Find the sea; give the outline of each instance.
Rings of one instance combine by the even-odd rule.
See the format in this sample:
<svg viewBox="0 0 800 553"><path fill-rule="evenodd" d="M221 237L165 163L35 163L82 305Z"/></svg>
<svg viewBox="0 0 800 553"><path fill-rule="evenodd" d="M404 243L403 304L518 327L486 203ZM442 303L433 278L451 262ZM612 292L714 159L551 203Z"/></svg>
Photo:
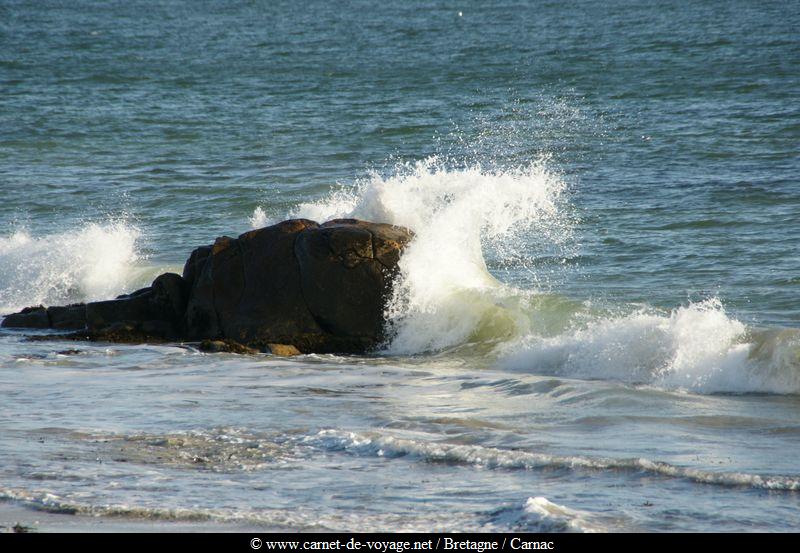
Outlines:
<svg viewBox="0 0 800 553"><path fill-rule="evenodd" d="M800 530L800 5L793 1L527 1L415 0L383 2L163 0L53 1L0 0L0 314L27 307L106 299L145 286L162 271L180 272L192 248L290 218L354 217L410 227L414 232L386 307L387 342L367 356L202 354L193 343L130 345L27 339L37 331L0 331L0 505L76 521L142 521L169 527L183 522L292 531L687 532L791 532Z"/></svg>

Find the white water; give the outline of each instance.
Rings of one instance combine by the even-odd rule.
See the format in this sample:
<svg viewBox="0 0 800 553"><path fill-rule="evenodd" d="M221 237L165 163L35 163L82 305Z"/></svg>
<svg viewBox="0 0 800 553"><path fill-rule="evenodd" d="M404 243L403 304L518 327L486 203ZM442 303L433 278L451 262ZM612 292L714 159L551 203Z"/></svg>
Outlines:
<svg viewBox="0 0 800 553"><path fill-rule="evenodd" d="M572 509L552 502L544 497L529 497L524 506L524 512L527 517L532 519L543 532L573 532L594 533L606 531L601 525L591 522L592 514Z"/></svg>
<svg viewBox="0 0 800 553"><path fill-rule="evenodd" d="M502 368L579 378L614 380L631 383L644 383L667 389L687 390L698 393L745 392L800 393L800 333L787 331L776 336L769 333L749 331L744 324L730 317L716 298L678 308L667 314L643 309L626 316L599 318L586 325L552 337L528 335L497 347Z"/></svg>
<svg viewBox="0 0 800 553"><path fill-rule="evenodd" d="M149 273L142 263L143 257L139 250L140 230L122 220L100 223L88 223L80 228L54 234L35 236L23 230L0 238L0 314L12 312L31 305L54 305L111 298L146 283Z"/></svg>
<svg viewBox="0 0 800 553"><path fill-rule="evenodd" d="M489 363L504 369L584 379L612 380L701 393L736 392L800 393L800 333L792 330L755 331L729 315L718 298L665 312L645 307L615 315L590 313L586 308L565 307L566 300L544 294L533 287L523 289L498 281L487 268L487 258L497 271L513 265L519 274L533 274L532 263L539 254L570 249L573 221L563 196L567 187L559 176L548 171L544 160L512 171L485 170L478 166L450 168L435 158L401 167L389 178L373 174L349 187L341 187L320 201L301 204L289 215L323 221L343 217L355 217L407 226L417 234L401 260L401 273L386 315L393 337L386 349L389 354L419 354L472 344L482 345L481 353L491 352ZM158 271L145 265L140 245L141 230L123 221L109 221L41 237L21 230L0 239L0 313L8 313L30 305L50 305L110 298L147 284ZM250 220L255 227L268 222L266 213L258 207Z"/></svg>

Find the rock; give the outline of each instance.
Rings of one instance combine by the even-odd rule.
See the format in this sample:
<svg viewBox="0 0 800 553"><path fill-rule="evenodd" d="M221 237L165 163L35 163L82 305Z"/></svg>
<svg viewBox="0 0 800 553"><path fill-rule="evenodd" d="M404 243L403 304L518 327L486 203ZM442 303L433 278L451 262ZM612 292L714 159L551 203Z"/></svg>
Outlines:
<svg viewBox="0 0 800 553"><path fill-rule="evenodd" d="M85 304L73 304L66 306L55 306L47 308L43 306L29 307L24 309L20 312L6 316L0 326L12 328L28 328L45 329L50 328L60 330L78 330L86 327Z"/></svg>
<svg viewBox="0 0 800 553"><path fill-rule="evenodd" d="M45 306L28 307L17 313L7 315L3 320L0 326L8 328L19 328L42 329L50 328L50 321Z"/></svg>
<svg viewBox="0 0 800 553"><path fill-rule="evenodd" d="M291 356L300 355L301 353L297 348L291 345L281 344L268 344L268 349L273 355L286 357Z"/></svg>
<svg viewBox="0 0 800 553"><path fill-rule="evenodd" d="M51 327L55 329L66 330L79 330L86 327L86 304L74 304L66 306L54 306L47 309Z"/></svg>
<svg viewBox="0 0 800 553"><path fill-rule="evenodd" d="M286 222L243 234L237 239L220 237L210 249L204 265L196 277L186 317L186 329L189 336L211 336L224 337L250 344L260 341L262 346L269 342L284 342L299 335L319 333L320 329L304 304L299 283L300 275L294 255L294 244L299 232L318 225L310 221L296 220Z"/></svg>
<svg viewBox="0 0 800 553"><path fill-rule="evenodd" d="M191 288L202 270L207 258L212 252L213 246L203 246L194 250L185 264L182 275L188 286Z"/></svg>
<svg viewBox="0 0 800 553"><path fill-rule="evenodd" d="M382 339L384 301L399 258L400 247L408 240L408 232L389 225L378 225L352 220L334 220L314 230L300 233L294 250L299 264L302 295L309 310L322 328L337 337L345 337L353 341L353 349L360 350L375 344Z"/></svg>
<svg viewBox="0 0 800 553"><path fill-rule="evenodd" d="M164 339L179 339L182 334L182 321L188 299L188 292L186 284L182 277L171 272L161 275L154 280L151 286L126 296L121 296L117 299L90 303L85 306L87 331L101 340L112 336L114 341L139 341L141 336ZM124 334L130 334L130 339L124 339Z"/></svg>
<svg viewBox="0 0 800 553"><path fill-rule="evenodd" d="M193 283L185 321L186 335L192 338L228 338L253 347L264 348L271 343L292 345L302 352L364 352L383 341L383 312L388 291L395 273L401 250L411 238L411 232L389 225L350 220L337 220L322 225L298 218L243 234L237 238L224 237L217 239L213 246L195 250L185 268L184 279Z"/></svg>
<svg viewBox="0 0 800 553"><path fill-rule="evenodd" d="M248 347L231 340L203 340L199 347L200 351L212 353L226 353L249 354L261 353L258 350Z"/></svg>
<svg viewBox="0 0 800 553"><path fill-rule="evenodd" d="M73 338L133 342L176 340L202 341L210 351L271 351L277 355L293 355L299 353L362 353L380 344L384 338L383 313L402 251L413 235L409 230L390 225L349 219L336 220L321 225L305 219L295 219L245 233L236 238L220 237L213 244L195 249L185 264L182 275L167 273L156 278L150 286L111 300L59 307L33 307L5 317L3 327L78 329Z"/></svg>

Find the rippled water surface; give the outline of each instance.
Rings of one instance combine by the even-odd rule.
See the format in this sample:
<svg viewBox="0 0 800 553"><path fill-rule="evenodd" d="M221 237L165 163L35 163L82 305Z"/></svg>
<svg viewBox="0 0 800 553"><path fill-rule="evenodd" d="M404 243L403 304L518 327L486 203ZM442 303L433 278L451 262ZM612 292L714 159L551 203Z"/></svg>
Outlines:
<svg viewBox="0 0 800 553"><path fill-rule="evenodd" d="M102 299L140 287L165 270L179 270L193 247L292 216L322 220L351 216L409 226L417 236L404 255L386 317L393 338L382 350L365 357L202 354L191 344L132 346L35 340L18 331L0 331L0 502L28 509L123 520L193 521L297 530L792 531L800 530L800 153L800 9L792 2L572 2L409 2L379 6L369 2L11 2L0 2L0 315L31 305Z"/></svg>

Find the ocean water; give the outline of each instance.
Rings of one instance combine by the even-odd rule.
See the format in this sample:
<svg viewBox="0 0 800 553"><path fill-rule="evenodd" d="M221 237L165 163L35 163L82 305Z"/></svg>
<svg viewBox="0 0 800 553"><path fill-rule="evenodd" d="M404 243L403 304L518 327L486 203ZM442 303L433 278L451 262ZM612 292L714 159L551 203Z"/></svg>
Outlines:
<svg viewBox="0 0 800 553"><path fill-rule="evenodd" d="M192 344L130 345L26 340L27 332L0 331L0 501L39 511L139 520L198 521L297 530L698 531L800 531L800 179L800 4L792 2L349 2L33 2L0 1L0 315L31 305L104 299L145 285L163 270L179 270L193 247L290 217L325 219L352 216L409 226L417 235L405 254L385 319L392 338L374 355L274 357L200 353Z"/></svg>

